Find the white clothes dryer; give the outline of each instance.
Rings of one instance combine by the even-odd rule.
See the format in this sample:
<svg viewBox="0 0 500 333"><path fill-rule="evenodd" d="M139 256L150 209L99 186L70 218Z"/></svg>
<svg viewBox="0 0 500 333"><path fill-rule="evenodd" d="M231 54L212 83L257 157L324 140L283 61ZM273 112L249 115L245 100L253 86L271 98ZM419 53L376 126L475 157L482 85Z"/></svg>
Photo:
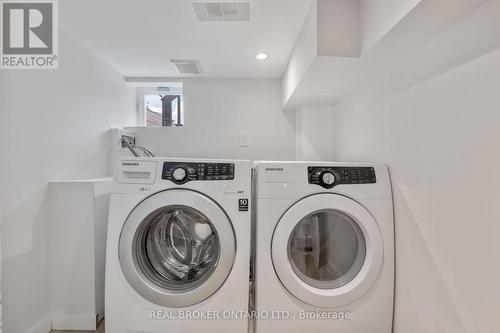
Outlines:
<svg viewBox="0 0 500 333"><path fill-rule="evenodd" d="M392 332L394 285L394 229L392 196L388 170L385 166L375 165L320 162L256 162L256 278L256 333L286 332L291 333L367 333L388 333Z"/></svg>

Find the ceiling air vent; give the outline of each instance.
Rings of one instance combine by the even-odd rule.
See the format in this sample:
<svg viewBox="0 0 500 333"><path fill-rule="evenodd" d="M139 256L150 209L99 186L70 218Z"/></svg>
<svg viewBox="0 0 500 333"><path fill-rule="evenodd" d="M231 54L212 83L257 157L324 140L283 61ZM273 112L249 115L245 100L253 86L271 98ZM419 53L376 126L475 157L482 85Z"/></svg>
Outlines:
<svg viewBox="0 0 500 333"><path fill-rule="evenodd" d="M197 61L187 60L177 60L173 59L169 61L175 66L175 67L179 74L200 74L201 72L200 66L198 62Z"/></svg>
<svg viewBox="0 0 500 333"><path fill-rule="evenodd" d="M250 3L246 2L193 2L194 11L199 21L250 21Z"/></svg>

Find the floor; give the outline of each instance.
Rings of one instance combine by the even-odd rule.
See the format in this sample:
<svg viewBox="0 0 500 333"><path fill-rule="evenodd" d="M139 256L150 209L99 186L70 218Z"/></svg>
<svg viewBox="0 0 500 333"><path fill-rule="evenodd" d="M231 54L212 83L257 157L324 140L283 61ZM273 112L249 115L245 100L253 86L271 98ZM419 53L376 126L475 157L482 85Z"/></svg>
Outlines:
<svg viewBox="0 0 500 333"><path fill-rule="evenodd" d="M61 331L59 330L55 331L51 331L51 333L105 333L104 324L104 320L102 320L99 325L97 330L95 331ZM253 322L250 322L249 331L249 332L253 332ZM0 332L1 333L1 330Z"/></svg>
<svg viewBox="0 0 500 333"><path fill-rule="evenodd" d="M102 320L99 325L96 331L61 331L59 330L55 331L51 331L51 333L105 333L104 326L104 320Z"/></svg>

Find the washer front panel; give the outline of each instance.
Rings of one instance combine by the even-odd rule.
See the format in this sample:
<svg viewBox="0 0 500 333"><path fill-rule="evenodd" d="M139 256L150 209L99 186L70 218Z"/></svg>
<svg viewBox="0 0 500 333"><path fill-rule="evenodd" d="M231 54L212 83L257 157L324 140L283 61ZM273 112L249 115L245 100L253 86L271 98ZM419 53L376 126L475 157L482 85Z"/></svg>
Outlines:
<svg viewBox="0 0 500 333"><path fill-rule="evenodd" d="M285 288L293 295L302 301L315 307L333 308L354 302L367 292L377 279L383 263L383 243L381 234L377 224L370 213L356 201L340 195L327 193L309 196L296 203L285 212L275 228L271 246L272 260L277 276Z"/></svg>
<svg viewBox="0 0 500 333"><path fill-rule="evenodd" d="M213 295L223 284L231 271L236 255L236 241L231 222L220 206L209 198L195 191L176 189L157 193L145 199L129 215L121 232L119 246L119 258L123 273L133 289L146 299L158 305L174 308L185 307L199 303Z"/></svg>

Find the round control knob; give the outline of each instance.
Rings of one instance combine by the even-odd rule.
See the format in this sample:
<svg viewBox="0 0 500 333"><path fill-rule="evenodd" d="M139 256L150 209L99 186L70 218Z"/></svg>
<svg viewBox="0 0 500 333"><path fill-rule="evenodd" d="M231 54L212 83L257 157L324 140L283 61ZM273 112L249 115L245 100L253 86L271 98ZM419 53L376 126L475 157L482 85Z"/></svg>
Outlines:
<svg viewBox="0 0 500 333"><path fill-rule="evenodd" d="M329 172L324 172L321 178L321 179L324 184L329 186L334 184L335 180L335 177L333 173Z"/></svg>
<svg viewBox="0 0 500 333"><path fill-rule="evenodd" d="M176 168L175 170L174 168L173 175L172 173L174 179L179 182L180 182L186 179L187 175L187 173L185 169L183 168Z"/></svg>

